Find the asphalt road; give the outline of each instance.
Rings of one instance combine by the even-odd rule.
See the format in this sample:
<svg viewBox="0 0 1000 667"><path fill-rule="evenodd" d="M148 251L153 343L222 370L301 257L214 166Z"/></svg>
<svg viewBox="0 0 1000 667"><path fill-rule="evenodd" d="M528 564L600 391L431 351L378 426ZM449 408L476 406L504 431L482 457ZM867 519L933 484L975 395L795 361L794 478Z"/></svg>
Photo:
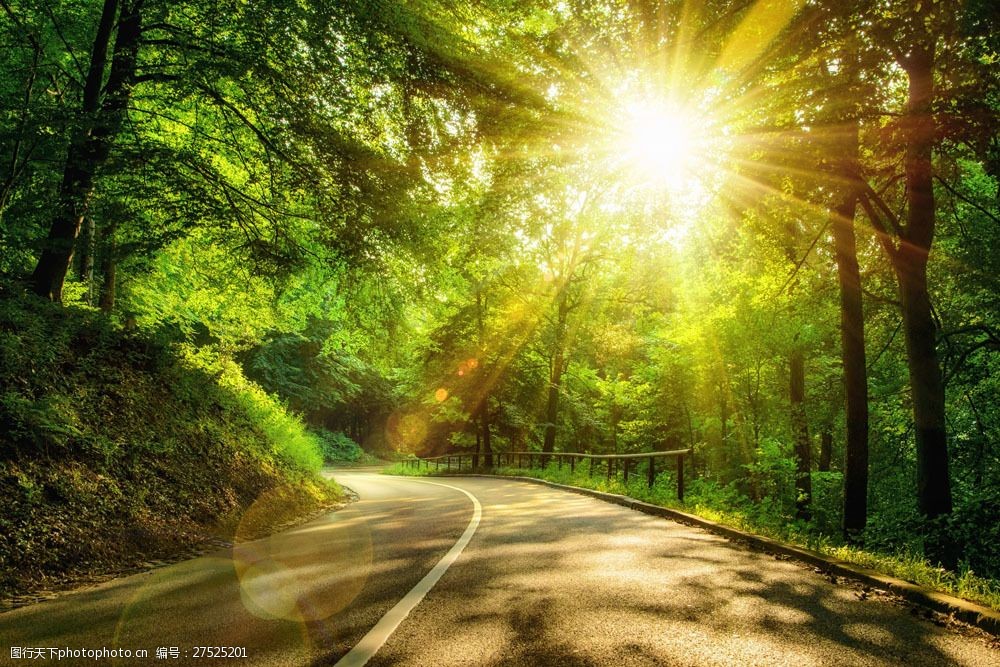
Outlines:
<svg viewBox="0 0 1000 667"><path fill-rule="evenodd" d="M0 664L149 664L334 665L390 611L426 578L465 535L469 543L374 655L368 665L698 665L979 665L1000 666L1000 652L979 636L960 633L912 615L907 608L872 597L863 601L852 587L834 585L805 567L752 551L705 532L575 494L523 482L482 478L432 480L470 492L482 506L481 523L470 527L474 503L460 490L421 480L387 477L361 471L336 471L335 478L360 494L360 500L347 508L272 537L23 608L0 614ZM70 659L12 660L9 647L146 650L150 657L119 660ZM198 647L243 647L247 658L194 658ZM180 658L156 659L156 648L177 648Z"/></svg>

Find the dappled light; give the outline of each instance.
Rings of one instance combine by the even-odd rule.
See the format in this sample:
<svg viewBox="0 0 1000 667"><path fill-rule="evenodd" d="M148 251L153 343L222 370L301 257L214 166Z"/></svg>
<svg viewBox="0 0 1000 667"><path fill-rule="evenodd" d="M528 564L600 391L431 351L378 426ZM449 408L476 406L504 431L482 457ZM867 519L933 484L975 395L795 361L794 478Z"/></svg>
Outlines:
<svg viewBox="0 0 1000 667"><path fill-rule="evenodd" d="M468 664L754 664L766 662L884 664L905 653L909 664L976 663L957 636L907 620L907 612L700 532L547 489L472 479L455 483L484 493L482 526L467 518L466 495L425 481L376 478L374 467L411 478L439 474L523 475L666 506L1000 610L1000 36L997 1L619 0L104 0L0 1L0 536L0 611L14 608L26 642L137 641L158 629L157 615L177 617L163 638L216 645L247 632L261 640L260 662L325 665L360 641L377 664L448 664L471 632ZM364 489L359 496L330 479L329 466ZM99 586L64 601L57 592L85 584ZM73 606L97 624L89 636Z"/></svg>
<svg viewBox="0 0 1000 667"><path fill-rule="evenodd" d="M910 617L907 608L873 600L860 604L855 589L832 585L809 568L736 546L721 538L597 501L529 484L466 480L461 483L484 501L484 523L477 534L478 548L431 593L435 614L420 614L397 631L399 638L376 656L373 665L457 664L455 645L482 664L606 664L627 658L645 664L768 664L777 655L805 664L822 664L833 655L837 662L870 665L896 665L903 654L908 664L929 666L965 660L942 631L929 623L902 631L894 619ZM480 577L491 583L486 593L469 585ZM807 644L794 641L806 632L811 638Z"/></svg>

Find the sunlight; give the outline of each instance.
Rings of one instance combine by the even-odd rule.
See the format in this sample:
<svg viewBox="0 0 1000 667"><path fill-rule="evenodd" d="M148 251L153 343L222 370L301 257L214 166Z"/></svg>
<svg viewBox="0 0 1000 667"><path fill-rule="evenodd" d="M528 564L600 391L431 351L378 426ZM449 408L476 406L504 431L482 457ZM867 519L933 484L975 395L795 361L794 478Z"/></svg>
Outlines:
<svg viewBox="0 0 1000 667"><path fill-rule="evenodd" d="M644 101L627 104L620 139L620 156L643 176L668 185L675 184L689 172L697 156L699 148L699 127L692 115L678 105L654 101Z"/></svg>
<svg viewBox="0 0 1000 667"><path fill-rule="evenodd" d="M702 110L707 104L682 103L670 97L622 95L629 101L617 106L617 112L612 112L608 120L610 139L607 145L608 162L621 189L617 192L627 198L637 195L654 208L666 205L662 212L670 211L670 219L689 225L702 213L718 191L723 175L728 142L713 116ZM683 245L683 234L674 239L676 244Z"/></svg>

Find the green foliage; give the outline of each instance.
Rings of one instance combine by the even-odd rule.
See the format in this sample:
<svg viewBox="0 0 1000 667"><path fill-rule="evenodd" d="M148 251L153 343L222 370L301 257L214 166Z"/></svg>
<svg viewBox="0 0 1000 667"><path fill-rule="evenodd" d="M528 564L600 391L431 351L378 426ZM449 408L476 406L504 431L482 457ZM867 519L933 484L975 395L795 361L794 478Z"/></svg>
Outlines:
<svg viewBox="0 0 1000 667"><path fill-rule="evenodd" d="M243 377L237 364L225 357L163 340L164 333L121 330L94 310L59 307L33 298L25 300L0 298L0 449L0 488L6 500L0 519L0 589L6 592L44 585L52 577L113 569L181 549L213 535L232 535L245 511L276 488L289 502L257 513L260 525L293 519L289 513L309 511L341 497L340 489L314 475L322 463L321 438L309 431L275 399Z"/></svg>
<svg viewBox="0 0 1000 667"><path fill-rule="evenodd" d="M196 458L212 442L247 476L311 478L321 461L473 449L627 452L689 448L695 451L690 503L791 539L837 544L841 538L846 446L838 246L831 232L849 226L831 214L849 183L866 196L853 214L863 303L868 391L856 391L870 411L869 550L919 555L932 537L951 536L967 570L999 579L1000 397L1000 145L1000 58L990 2L849 4L784 3L804 10L761 20L749 3L722 1L699 13L671 0L650 15L644 3L371 1L147 1L124 106L106 74L91 111L82 99L101 3L8 2L0 14L0 277L5 328L0 336L0 462L40 456L122 473L136 462L161 465L177 450ZM953 513L929 525L918 510L914 391L898 285L900 252L916 239L926 245L929 323L943 382ZM24 306L19 297L60 211L83 212L61 310ZM913 118L901 55L925 44L934 48L932 119ZM649 146L622 148L634 108L679 105L648 132ZM22 467L7 481L33 503L46 496L36 468ZM682 165L630 165L636 149L650 148L668 162L687 142L699 149ZM912 206L910 176L933 174L934 205ZM931 170L905 167L923 135L933 137ZM908 212L933 213L931 228L907 239ZM797 496L798 466L811 470L812 497ZM859 126L857 156L840 144L852 122ZM679 125L691 135L656 145L655 136ZM81 170L80 191L69 198L59 184ZM98 141L73 163L74 142ZM669 503L669 474L652 491ZM66 474L83 488L93 481L80 471ZM935 120L936 133L917 133L924 120ZM794 519L808 500L811 521Z"/></svg>
<svg viewBox="0 0 1000 667"><path fill-rule="evenodd" d="M224 391L222 395L225 401L223 408L241 414L264 433L269 447L282 461L282 466L309 472L316 472L322 464L321 446L316 436L308 431L300 419L286 411L276 399L245 378L238 364L231 359L215 355L208 349L182 349L182 360L192 368L210 374Z"/></svg>
<svg viewBox="0 0 1000 667"><path fill-rule="evenodd" d="M320 440L321 451L325 462L329 463L346 462L351 463L358 462L365 458L365 452L357 443L341 432L332 432L320 429L314 432Z"/></svg>

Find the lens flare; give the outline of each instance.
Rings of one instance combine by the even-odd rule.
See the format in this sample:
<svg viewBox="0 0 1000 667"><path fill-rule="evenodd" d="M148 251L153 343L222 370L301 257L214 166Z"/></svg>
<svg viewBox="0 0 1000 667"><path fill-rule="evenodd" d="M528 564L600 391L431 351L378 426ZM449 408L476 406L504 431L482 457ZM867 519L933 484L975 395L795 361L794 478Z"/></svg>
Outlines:
<svg viewBox="0 0 1000 667"><path fill-rule="evenodd" d="M428 433L428 421L425 415L416 411L397 411L390 416L386 425L386 437L396 451L405 452L414 452L422 444Z"/></svg>

